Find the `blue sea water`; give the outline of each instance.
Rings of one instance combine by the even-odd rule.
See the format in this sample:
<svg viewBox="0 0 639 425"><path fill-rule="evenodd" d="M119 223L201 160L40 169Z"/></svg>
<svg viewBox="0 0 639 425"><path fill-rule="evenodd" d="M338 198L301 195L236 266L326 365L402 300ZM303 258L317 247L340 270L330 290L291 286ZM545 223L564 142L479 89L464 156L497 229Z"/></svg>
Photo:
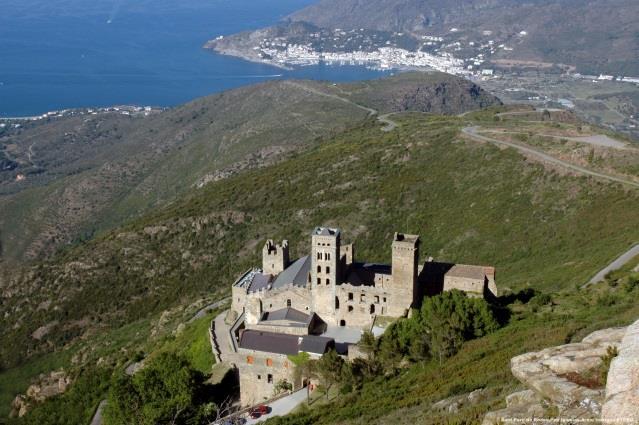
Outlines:
<svg viewBox="0 0 639 425"><path fill-rule="evenodd" d="M309 0L1 0L0 5L0 117L36 115L50 110L122 104L170 106L219 91L276 78L302 78L344 81L373 78L383 74L363 67L322 65L298 68L290 71L212 53L201 48L206 41L215 37L273 24L288 14L313 2Z"/></svg>

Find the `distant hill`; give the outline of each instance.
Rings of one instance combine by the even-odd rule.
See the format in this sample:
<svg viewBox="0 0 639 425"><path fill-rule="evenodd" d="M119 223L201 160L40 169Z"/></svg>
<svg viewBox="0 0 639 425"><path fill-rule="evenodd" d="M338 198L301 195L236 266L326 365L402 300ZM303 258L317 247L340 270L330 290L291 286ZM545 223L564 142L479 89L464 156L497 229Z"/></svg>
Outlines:
<svg viewBox="0 0 639 425"><path fill-rule="evenodd" d="M558 63L573 65L583 72L603 72L630 75L639 75L639 2L631 0L442 0L322 0L317 3L292 14L288 18L293 21L304 21L321 27L349 29L361 28L394 32L407 32L415 34L446 34L453 28L457 28L462 36L468 36L469 41L481 39L482 31L491 31L493 37L513 44L514 50L510 52L501 52L495 59L503 58ZM520 38L514 36L524 30L528 35Z"/></svg>
<svg viewBox="0 0 639 425"><path fill-rule="evenodd" d="M133 118L114 113L79 116L25 124L23 128L0 137L0 153L7 152L11 159L0 159L5 165L0 172L0 244L5 261L37 258L73 241L90 239L97 232L170 202L180 195L208 182L228 177L244 169L263 166L279 160L294 151L314 144L321 138L343 130L369 118L369 111L357 105L323 94L340 87L324 83L294 84L278 81L243 88L200 99L174 109L144 118ZM416 74L366 83L355 101L381 108L410 109L454 114L497 103L497 99L469 82L440 74ZM407 100L421 94L428 93L428 102ZM25 180L15 181L19 174L26 176ZM314 90L305 89L304 84L312 85ZM368 93L369 87L381 87ZM357 84L347 86L356 90Z"/></svg>

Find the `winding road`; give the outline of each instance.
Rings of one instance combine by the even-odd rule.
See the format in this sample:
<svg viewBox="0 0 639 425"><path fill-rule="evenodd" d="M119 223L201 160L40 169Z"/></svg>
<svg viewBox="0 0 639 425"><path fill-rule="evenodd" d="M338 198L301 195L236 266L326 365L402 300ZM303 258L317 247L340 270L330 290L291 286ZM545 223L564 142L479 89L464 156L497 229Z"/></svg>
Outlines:
<svg viewBox="0 0 639 425"><path fill-rule="evenodd" d="M392 113L381 115L379 115L378 111L372 108L359 104L348 99L334 94L326 93L298 82L289 80L284 82L286 84L314 94L334 99L349 104L367 112L369 117L377 116L377 120L384 125L381 129L382 131L387 132L391 131L397 127L397 123L389 118Z"/></svg>
<svg viewBox="0 0 639 425"><path fill-rule="evenodd" d="M583 174L634 187L639 189L639 183L618 177L590 170L586 168L565 161L552 156L534 148L493 138L479 134L481 127L477 126L463 127L461 132L473 139L481 141L514 148L522 152L538 158L546 162L556 164L577 172Z"/></svg>
<svg viewBox="0 0 639 425"><path fill-rule="evenodd" d="M480 126L472 126L462 128L462 133L473 139L481 141L514 148L522 152L536 157L546 162L553 163L583 174L634 187L639 187L639 183L621 178L593 171L577 165L559 159L533 148L510 142L500 140L479 134ZM611 263L598 272L591 280L582 286L582 288L602 281L607 273L620 268L639 254L639 243L621 255Z"/></svg>
<svg viewBox="0 0 639 425"><path fill-rule="evenodd" d="M631 248L616 259L607 266L598 272L589 282L582 286L582 288L586 287L590 285L598 283L604 279L607 273L618 269L622 267L627 263L638 255L639 255L639 244L636 244Z"/></svg>

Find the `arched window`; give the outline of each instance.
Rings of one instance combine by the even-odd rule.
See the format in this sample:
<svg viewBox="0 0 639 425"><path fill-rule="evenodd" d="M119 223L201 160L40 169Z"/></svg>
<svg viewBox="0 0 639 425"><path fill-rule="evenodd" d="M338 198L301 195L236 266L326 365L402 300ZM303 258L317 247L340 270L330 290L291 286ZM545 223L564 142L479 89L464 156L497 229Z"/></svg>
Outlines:
<svg viewBox="0 0 639 425"><path fill-rule="evenodd" d="M376 305L372 304L370 306L370 314L374 314L375 312L375 306Z"/></svg>
<svg viewBox="0 0 639 425"><path fill-rule="evenodd" d="M319 264L317 267L317 272L320 273L321 273L321 267Z"/></svg>
<svg viewBox="0 0 639 425"><path fill-rule="evenodd" d="M326 279L326 285L329 285L330 283L330 279Z"/></svg>
<svg viewBox="0 0 639 425"><path fill-rule="evenodd" d="M291 299L287 299L286 303L287 307L291 307L292 304Z"/></svg>
<svg viewBox="0 0 639 425"><path fill-rule="evenodd" d="M350 305L348 307L348 312L352 312L354 309L354 307Z"/></svg>
<svg viewBox="0 0 639 425"><path fill-rule="evenodd" d="M330 267L327 266L326 269L326 273L329 274L330 274Z"/></svg>
<svg viewBox="0 0 639 425"><path fill-rule="evenodd" d="M340 307L339 299L336 295L335 300L335 309L339 309Z"/></svg>

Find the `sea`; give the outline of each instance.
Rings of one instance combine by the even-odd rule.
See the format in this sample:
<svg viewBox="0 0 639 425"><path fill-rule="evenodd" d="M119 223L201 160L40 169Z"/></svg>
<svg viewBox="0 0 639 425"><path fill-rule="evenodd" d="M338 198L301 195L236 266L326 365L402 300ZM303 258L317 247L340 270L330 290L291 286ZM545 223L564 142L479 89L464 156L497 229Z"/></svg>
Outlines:
<svg viewBox="0 0 639 425"><path fill-rule="evenodd" d="M1 0L0 5L0 117L34 116L49 111L73 108L130 105L170 107L203 96L240 86L276 79L302 78L339 82L376 78L388 73L359 66L316 65L287 70L217 54L202 48L205 42L215 37L263 27L276 23L292 12L314 2L310 0Z"/></svg>

